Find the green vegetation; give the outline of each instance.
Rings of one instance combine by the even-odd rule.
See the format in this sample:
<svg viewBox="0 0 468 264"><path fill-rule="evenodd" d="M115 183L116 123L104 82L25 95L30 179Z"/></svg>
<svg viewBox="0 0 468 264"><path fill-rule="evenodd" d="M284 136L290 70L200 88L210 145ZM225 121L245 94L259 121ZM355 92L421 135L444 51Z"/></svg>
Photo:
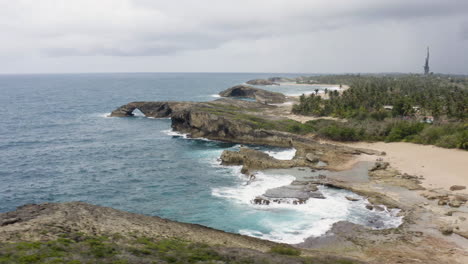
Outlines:
<svg viewBox="0 0 468 264"><path fill-rule="evenodd" d="M127 264L134 263L235 263L241 264L256 263L266 264L271 263L309 263L322 264L355 263L345 259L329 257L317 258L307 258L299 257L301 251L292 247L282 246L273 247L270 254L246 249L233 249L217 246L211 246L199 243L192 243L178 239L161 239L157 240L144 237L125 238L121 236L89 236L80 233L66 236L52 241L32 242L0 243L0 264L18 263L22 264L45 263L64 263L69 264L102 263Z"/></svg>
<svg viewBox="0 0 468 264"><path fill-rule="evenodd" d="M309 121L304 124L299 123L289 128L288 132L300 134L313 133L323 138L339 141L364 141L409 142L421 144L428 144L448 148L453 148L468 149L468 123L438 124L428 124L415 121L409 121L397 119L386 119L385 121L365 120L351 120L344 122L321 119L319 120Z"/></svg>
<svg viewBox="0 0 468 264"><path fill-rule="evenodd" d="M342 75L312 77L314 82L347 84L351 87L340 95L337 91L328 92L329 100L313 94L309 96L301 95L299 104L293 106L293 112L297 114L320 116L329 116L349 119L345 122L323 120L300 125L290 132L303 132L311 131L322 137L340 141L356 141L360 140L373 141L385 141L389 142L398 141L437 145L442 147L468 149L468 84L468 78L464 77L438 75L434 76L404 75L376 76ZM306 78L303 82L313 82Z"/></svg>
<svg viewBox="0 0 468 264"><path fill-rule="evenodd" d="M294 106L293 111L300 114L346 118L365 119L370 118L378 120L382 120L388 117L400 117L405 116L420 119L429 115L441 121L460 121L468 119L468 91L464 82L460 83L451 82L452 79L445 79L437 77L424 77L416 75L388 76L377 77L373 76L353 76L345 75L345 82L351 86L340 96L337 91L329 92L329 99L325 100L318 96L301 96L299 104ZM383 106L390 106L394 109L385 110Z"/></svg>
<svg viewBox="0 0 468 264"><path fill-rule="evenodd" d="M299 256L301 255L301 251L298 249L288 246L276 246L271 248L270 252L273 253L284 255L295 256Z"/></svg>

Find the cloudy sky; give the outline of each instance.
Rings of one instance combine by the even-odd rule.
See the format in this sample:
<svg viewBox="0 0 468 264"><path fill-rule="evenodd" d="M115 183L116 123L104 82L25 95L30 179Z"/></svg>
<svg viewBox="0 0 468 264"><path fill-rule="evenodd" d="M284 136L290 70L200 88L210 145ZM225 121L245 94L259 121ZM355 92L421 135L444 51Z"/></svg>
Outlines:
<svg viewBox="0 0 468 264"><path fill-rule="evenodd" d="M291 72L314 73L373 72L422 72L426 46L431 47L431 70L435 72L468 74L468 0L0 0L0 73L126 72Z"/></svg>

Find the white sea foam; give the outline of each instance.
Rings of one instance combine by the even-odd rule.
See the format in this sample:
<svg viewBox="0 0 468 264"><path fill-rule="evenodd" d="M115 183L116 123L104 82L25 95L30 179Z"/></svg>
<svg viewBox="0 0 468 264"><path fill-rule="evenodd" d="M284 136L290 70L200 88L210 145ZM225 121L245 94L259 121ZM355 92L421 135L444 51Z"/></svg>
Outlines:
<svg viewBox="0 0 468 264"><path fill-rule="evenodd" d="M135 109L132 113L135 117L146 117L139 109Z"/></svg>
<svg viewBox="0 0 468 264"><path fill-rule="evenodd" d="M107 118L110 117L111 113L99 113L95 115L97 115L99 117Z"/></svg>
<svg viewBox="0 0 468 264"><path fill-rule="evenodd" d="M167 130L162 130L161 132L165 134L170 136L179 137L185 139L195 140L210 141L215 141L210 139L199 137L201 138L191 138L188 133L183 133L176 131L171 130L173 129L169 129Z"/></svg>
<svg viewBox="0 0 468 264"><path fill-rule="evenodd" d="M216 98L220 98L221 96L218 94L213 94L209 96Z"/></svg>
<svg viewBox="0 0 468 264"><path fill-rule="evenodd" d="M178 131L174 131L171 129L167 129L169 130L164 130L160 131L170 136L181 137L186 139L188 138L188 134L184 133L176 132Z"/></svg>
<svg viewBox="0 0 468 264"><path fill-rule="evenodd" d="M349 191L334 189L322 186L318 187L327 199L309 199L305 204L297 205L290 203L270 203L270 205L256 205L251 202L254 198L265 193L269 189L280 187L290 184L296 177L288 175L279 175L258 173L255 180L247 185L247 177L240 173L241 166L236 166L233 170L233 174L240 178L238 185L230 187L212 188L212 195L230 200L258 212L265 211L271 211L268 215L260 215L258 221L268 232L249 229L240 229L239 233L260 238L283 243L295 244L303 242L306 238L320 236L326 233L335 222L342 221L349 221L358 224L369 225L381 223L379 228L390 228L399 226L402 222L402 218L396 216L399 210L390 210L378 211L370 211L364 207L369 201ZM354 202L346 199L346 196L353 196L362 199ZM221 166L218 162L216 166Z"/></svg>
<svg viewBox="0 0 468 264"><path fill-rule="evenodd" d="M233 201L237 203L246 204L256 207L262 207L258 205L253 205L251 202L255 197L263 194L266 190L290 184L295 178L293 176L275 175L266 175L263 173L257 173L256 179L247 185L248 179L245 175L241 174L239 169L236 175L240 180L238 186L229 187L213 188L212 191L212 195L219 197L225 198Z"/></svg>
<svg viewBox="0 0 468 264"><path fill-rule="evenodd" d="M284 95L289 96L300 96L304 94L305 95L309 95L313 93L315 94L315 91L302 91L300 92L287 93ZM319 94L324 92L319 90L318 92Z"/></svg>
<svg viewBox="0 0 468 264"><path fill-rule="evenodd" d="M293 102L283 102L285 103L274 104L270 104L272 105L279 106L292 105L295 103Z"/></svg>
<svg viewBox="0 0 468 264"><path fill-rule="evenodd" d="M264 152L273 157L279 160L291 160L293 159L295 155L297 150L294 148L290 148L292 149L288 149L279 151L264 151Z"/></svg>

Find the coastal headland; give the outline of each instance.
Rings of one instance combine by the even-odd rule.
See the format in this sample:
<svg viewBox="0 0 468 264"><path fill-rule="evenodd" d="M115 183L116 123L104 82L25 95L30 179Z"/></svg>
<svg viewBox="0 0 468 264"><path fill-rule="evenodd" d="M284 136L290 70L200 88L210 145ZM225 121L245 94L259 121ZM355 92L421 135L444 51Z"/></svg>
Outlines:
<svg viewBox="0 0 468 264"><path fill-rule="evenodd" d="M279 160L260 151L244 146L238 151L224 151L220 157L221 165L241 165L246 178L254 180L257 172L273 171L293 175L296 180L285 186L268 190L262 196L252 197L252 203L267 206L273 203L303 204L312 199L326 199L317 187L322 186L348 190L355 195L346 198L354 202L363 201L369 211L391 214L397 219L401 219L401 223L391 228L375 228L342 221L333 224L330 230L323 236L307 238L304 242L294 245L282 245L272 242L211 229L197 225L179 223L159 218L128 213L108 208L81 203L26 205L13 212L0 214L0 242L17 243L28 241L54 241L66 235L82 233L88 236L110 237L119 234L121 238L112 240L112 244L126 244L133 239L149 238L158 241L165 239L182 239L191 243L204 243L219 256L221 261L230 258L234 260L245 260L240 256L248 256L257 264L263 259L267 263L306 263L310 260L292 256L297 248L303 257L310 257L320 263L468 263L468 194L465 188L468 183L465 164L468 159L467 151L402 143L345 143L322 138L317 134L311 121L327 119L293 112L293 105L304 99L245 85L233 87L219 94L224 98L208 102L131 102L113 110L111 117L131 117L137 108L147 117L172 119L172 130L186 134L192 138L203 138L243 144L264 145L297 149L291 160ZM254 85L277 85L291 80L277 77L266 80L256 80L246 83ZM351 87L344 85L333 96L338 96ZM284 247L283 251L292 253L275 255L275 248ZM345 118L327 117L336 122L347 122ZM253 100L236 99L248 97ZM77 238L74 243L79 243L81 238ZM301 81L299 85L309 85Z"/></svg>

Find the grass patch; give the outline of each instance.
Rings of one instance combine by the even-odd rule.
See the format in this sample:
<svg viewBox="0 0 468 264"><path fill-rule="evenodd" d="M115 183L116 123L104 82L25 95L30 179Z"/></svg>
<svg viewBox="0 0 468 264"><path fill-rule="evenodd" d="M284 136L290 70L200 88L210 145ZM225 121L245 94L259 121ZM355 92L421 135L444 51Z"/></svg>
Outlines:
<svg viewBox="0 0 468 264"><path fill-rule="evenodd" d="M299 256L301 255L301 251L298 249L292 247L279 245L280 246L275 246L270 249L270 252L273 253L282 255L293 256Z"/></svg>
<svg viewBox="0 0 468 264"><path fill-rule="evenodd" d="M257 263L277 263L278 254L287 263L292 262L305 264L310 263L320 264L353 263L339 258L329 259L329 257L322 258L306 258L300 257L301 251L291 247L281 245L271 248L272 255L259 252L252 255L251 251L246 255L242 249L226 250L219 246L215 247L201 243L195 243L177 239L155 239L137 236L132 238L120 236L89 236L82 234L71 234L53 241L40 242L0 243L0 264L64 263L69 264L102 263L124 264L129 263L234 263L238 264Z"/></svg>

